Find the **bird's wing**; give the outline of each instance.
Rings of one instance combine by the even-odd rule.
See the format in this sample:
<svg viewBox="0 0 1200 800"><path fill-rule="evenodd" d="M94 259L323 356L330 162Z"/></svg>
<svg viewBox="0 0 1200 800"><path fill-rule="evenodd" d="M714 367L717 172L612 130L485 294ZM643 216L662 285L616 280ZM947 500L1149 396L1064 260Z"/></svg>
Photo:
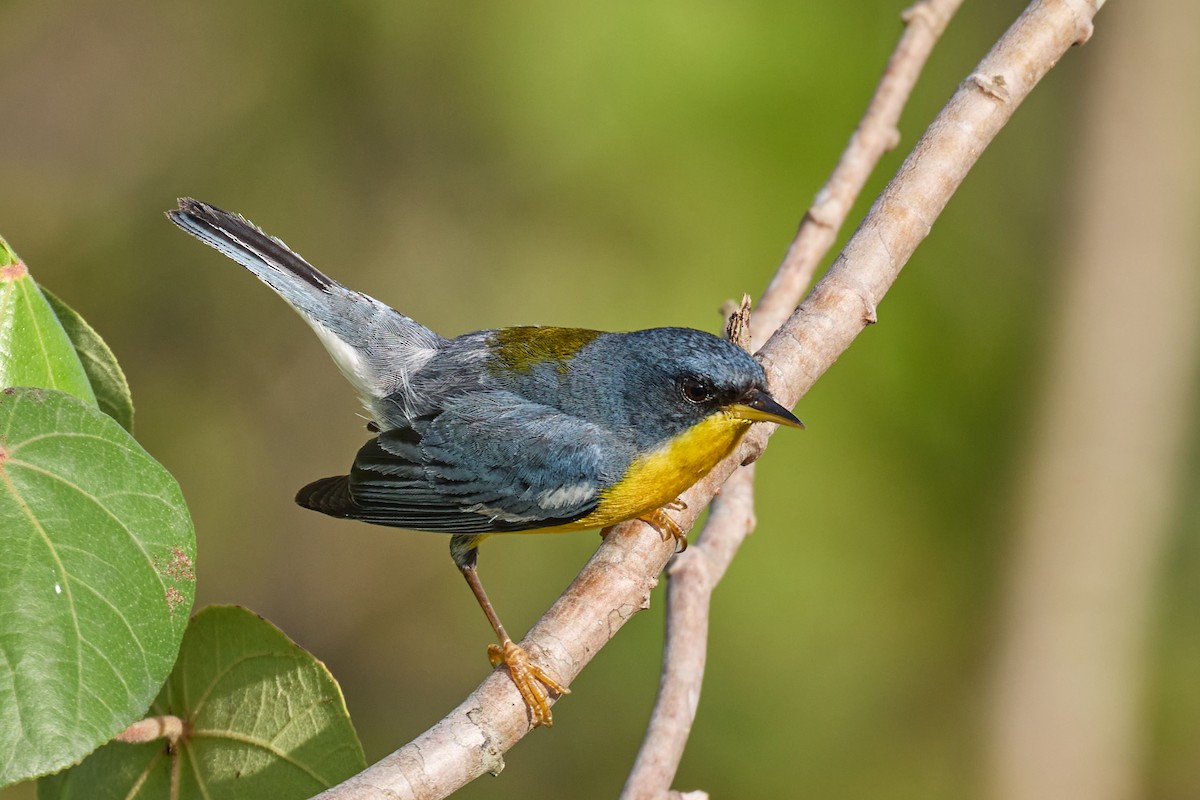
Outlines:
<svg viewBox="0 0 1200 800"><path fill-rule="evenodd" d="M302 505L329 514L373 523L428 531L469 534L531 530L564 525L587 516L597 506L600 490L618 480L633 454L611 434L593 424L507 392L474 392L449 402L439 415L382 433L361 448L350 475L320 480L302 489L296 500Z"/></svg>

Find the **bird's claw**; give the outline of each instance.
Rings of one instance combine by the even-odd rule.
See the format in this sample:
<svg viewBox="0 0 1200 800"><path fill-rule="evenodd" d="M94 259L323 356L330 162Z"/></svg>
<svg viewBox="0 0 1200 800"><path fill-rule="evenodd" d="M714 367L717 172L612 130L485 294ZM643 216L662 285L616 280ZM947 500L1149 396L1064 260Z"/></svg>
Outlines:
<svg viewBox="0 0 1200 800"><path fill-rule="evenodd" d="M513 682L531 714L533 727L541 725L552 728L553 722L547 689L560 696L571 693L568 689L531 661L526 651L509 639L502 644L492 644L488 646L488 657L494 667L505 665Z"/></svg>
<svg viewBox="0 0 1200 800"><path fill-rule="evenodd" d="M650 525L660 532L664 541L671 537L676 543L678 552L682 552L688 548L688 542L686 532L665 512L670 511L682 511L687 509L687 503L680 498L676 498L660 507L636 518ZM609 526L600 530L600 538L605 539L615 526Z"/></svg>
<svg viewBox="0 0 1200 800"><path fill-rule="evenodd" d="M649 512L639 518L659 531L665 542L669 537L674 539L676 546L676 552L682 552L687 549L688 543L686 532L681 528L677 522L666 513L666 509L679 511L687 508L686 503L679 498L663 507Z"/></svg>

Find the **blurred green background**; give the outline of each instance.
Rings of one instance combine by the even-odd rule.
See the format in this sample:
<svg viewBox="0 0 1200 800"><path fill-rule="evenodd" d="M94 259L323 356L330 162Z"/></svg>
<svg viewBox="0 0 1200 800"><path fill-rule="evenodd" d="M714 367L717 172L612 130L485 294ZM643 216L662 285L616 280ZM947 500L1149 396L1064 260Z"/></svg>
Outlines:
<svg viewBox="0 0 1200 800"><path fill-rule="evenodd" d="M185 194L243 213L340 280L391 304L446 335L507 324L567 324L615 330L678 324L718 331L723 300L762 291L805 209L841 151L899 34L901 2L415 3L182 3L7 0L1 7L0 229L43 283L77 308L108 339L133 384L138 439L179 478L198 527L198 604L238 602L265 616L327 664L340 682L371 762L437 721L486 675L490 630L438 537L340 522L295 507L294 489L315 478L344 471L366 435L354 398L308 328L249 274L171 227L161 214ZM715 596L711 651L699 716L675 786L723 797L960 798L983 794L989 686L1018 491L1059 290L1068 189L1084 164L1071 156L1082 94L1112 35L1101 14L1094 42L1063 60L982 159L856 344L797 407L810 430L775 437L758 470L759 524ZM650 610L630 622L555 707L554 731L538 730L508 754L505 773L467 786L459 797L615 797L640 741L657 686L663 613L661 586ZM1195 492L1181 489L1166 562L1154 587L1143 790L1156 797L1200 796L1200 559ZM510 631L525 631L597 546L595 534L495 539L482 550L481 574ZM902 140L859 205L864 209L944 101L1024 4L969 3L937 49L901 124ZM1179 485L1195 487L1195 441ZM19 786L2 800L32 796Z"/></svg>

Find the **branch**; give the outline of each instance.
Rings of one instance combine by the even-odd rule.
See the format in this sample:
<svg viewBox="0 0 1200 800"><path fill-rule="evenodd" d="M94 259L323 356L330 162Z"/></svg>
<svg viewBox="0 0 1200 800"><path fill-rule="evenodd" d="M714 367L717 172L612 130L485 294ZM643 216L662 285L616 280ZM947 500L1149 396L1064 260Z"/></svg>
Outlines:
<svg viewBox="0 0 1200 800"><path fill-rule="evenodd" d="M875 204L851 241L807 299L758 354L779 400L792 406L875 317L877 304L975 161L1033 87L1073 44L1085 42L1091 33L1091 20L1102 0L1035 0L957 91ZM525 706L506 673L494 672L461 704L430 730L354 777L320 795L323 800L443 797L481 774L503 769L503 754L531 729ZM635 521L616 526L568 588L522 642L533 658L569 683L635 611L647 606L650 590L674 549L653 528ZM683 495L688 507L677 519L686 530L739 464L751 462L763 451L769 434L756 425L733 455Z"/></svg>
<svg viewBox="0 0 1200 800"><path fill-rule="evenodd" d="M706 657L709 611L712 594L740 547L754 528L752 465L733 473L713 502L711 514L695 545L670 562L663 664L658 697L644 739L622 793L623 799L658 798L667 794L680 762L693 724L702 687ZM750 322L752 339L762 342L791 314L880 158L899 142L897 126L901 112L932 49L960 5L962 0L922 0L902 13L905 28L871 100L838 163L801 222L796 235Z"/></svg>
<svg viewBox="0 0 1200 800"><path fill-rule="evenodd" d="M874 204L850 241L802 305L758 353L781 402L789 404L797 400L846 349L864 327L875 322L879 302L976 161L1028 94L1071 46L1085 43L1092 33L1092 18L1105 0L1034 0L956 91ZM761 435L744 443L752 448Z"/></svg>
<svg viewBox="0 0 1200 800"><path fill-rule="evenodd" d="M752 321L753 341L759 344L777 330L792 313L812 279L817 266L830 247L869 177L884 154L898 145L900 135L897 127L901 112L932 49L963 0L920 0L901 14L905 29L885 68L882 78L836 167L802 219L797 234L759 303Z"/></svg>
<svg viewBox="0 0 1200 800"><path fill-rule="evenodd" d="M668 567L667 624L659 692L643 743L621 796L630 800L641 798L660 798L666 796L679 765L694 721L705 669L711 597L743 541L754 529L754 468L752 464L734 472L722 487L698 542L673 560Z"/></svg>

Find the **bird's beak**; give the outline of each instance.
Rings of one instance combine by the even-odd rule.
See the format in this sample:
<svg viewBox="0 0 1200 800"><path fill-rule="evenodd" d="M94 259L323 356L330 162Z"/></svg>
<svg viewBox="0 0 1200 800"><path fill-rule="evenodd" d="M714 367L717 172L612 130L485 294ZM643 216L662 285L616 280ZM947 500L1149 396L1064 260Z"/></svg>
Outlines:
<svg viewBox="0 0 1200 800"><path fill-rule="evenodd" d="M757 422L768 422L801 429L805 428L804 424L796 417L767 394L759 389L755 389L740 402L734 403L724 407L725 412L737 418Z"/></svg>

